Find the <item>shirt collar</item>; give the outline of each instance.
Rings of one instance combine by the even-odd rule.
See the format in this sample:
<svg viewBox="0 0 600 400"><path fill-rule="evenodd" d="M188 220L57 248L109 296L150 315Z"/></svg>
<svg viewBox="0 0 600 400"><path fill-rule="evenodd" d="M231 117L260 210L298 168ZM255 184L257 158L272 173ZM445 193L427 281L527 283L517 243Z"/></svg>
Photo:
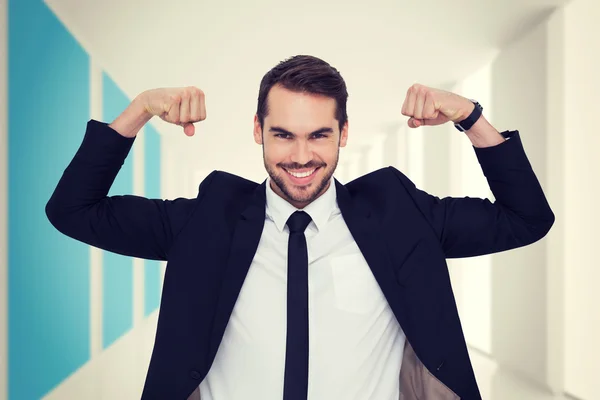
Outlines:
<svg viewBox="0 0 600 400"><path fill-rule="evenodd" d="M311 216L312 221L310 225L314 225L317 231L321 231L324 227L332 215L338 208L336 198L336 192L335 183L332 177L328 189L320 196L302 210ZM271 179L268 178L266 184L266 216L273 221L280 232L284 231L288 219L294 212L300 210L274 192L271 186Z"/></svg>

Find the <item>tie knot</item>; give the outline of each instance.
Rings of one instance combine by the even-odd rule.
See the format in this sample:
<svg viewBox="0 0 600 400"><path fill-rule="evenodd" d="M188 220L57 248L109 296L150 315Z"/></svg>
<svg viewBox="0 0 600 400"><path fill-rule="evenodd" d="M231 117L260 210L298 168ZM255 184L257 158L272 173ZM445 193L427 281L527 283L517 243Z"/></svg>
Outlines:
<svg viewBox="0 0 600 400"><path fill-rule="evenodd" d="M303 211L295 211L289 218L287 222L287 226L289 227L290 233L303 233L308 225L312 220L309 214Z"/></svg>

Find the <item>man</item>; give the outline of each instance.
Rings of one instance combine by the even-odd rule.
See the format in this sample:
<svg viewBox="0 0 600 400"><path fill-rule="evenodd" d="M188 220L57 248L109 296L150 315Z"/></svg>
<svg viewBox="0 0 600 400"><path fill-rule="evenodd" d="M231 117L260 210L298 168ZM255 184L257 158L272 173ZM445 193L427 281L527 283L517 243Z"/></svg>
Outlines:
<svg viewBox="0 0 600 400"><path fill-rule="evenodd" d="M528 245L546 236L555 218L524 152L518 131L497 132L481 114L481 106L459 95L418 85L409 88L401 111L412 128L452 122L471 142L496 200L469 198L437 198L418 189L404 174L392 167L376 171L343 185L333 178L340 148L347 144L346 84L336 69L316 57L296 56L284 61L267 73L261 82L253 137L262 148L268 179L260 184L218 170L210 174L200 185L196 199L159 200L132 196L106 196L141 127L154 116L181 126L188 137L195 133L194 123L206 118L203 92L196 88L153 89L141 94L110 124L90 120L82 145L65 171L45 210L51 223L66 235L105 250L134 257L168 261L155 344L142 397L146 399L192 399L213 400L260 399L395 399L480 399L480 395L471 366L450 283L445 259L494 253Z"/></svg>

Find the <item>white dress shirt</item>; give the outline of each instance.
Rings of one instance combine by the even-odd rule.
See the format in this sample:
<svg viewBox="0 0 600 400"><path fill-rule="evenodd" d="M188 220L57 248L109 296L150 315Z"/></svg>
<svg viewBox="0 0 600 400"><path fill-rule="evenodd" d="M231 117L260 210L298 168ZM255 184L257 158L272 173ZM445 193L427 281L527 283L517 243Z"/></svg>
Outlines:
<svg viewBox="0 0 600 400"><path fill-rule="evenodd" d="M307 243L309 266L309 367L308 400L399 400L399 375L405 340L405 336L347 226L337 205L335 183L332 179L327 191L303 210L313 218L305 232ZM259 245L229 321L212 367L200 386L201 400L281 400L283 392L286 340L287 265L288 229L285 222L297 209L274 192L267 180L266 201L266 219Z"/></svg>

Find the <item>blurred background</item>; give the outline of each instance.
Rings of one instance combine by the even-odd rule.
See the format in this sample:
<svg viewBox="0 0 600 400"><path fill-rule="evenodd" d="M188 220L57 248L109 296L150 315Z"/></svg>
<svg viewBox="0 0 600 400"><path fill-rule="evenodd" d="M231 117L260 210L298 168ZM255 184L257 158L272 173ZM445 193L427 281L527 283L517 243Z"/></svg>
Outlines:
<svg viewBox="0 0 600 400"><path fill-rule="evenodd" d="M0 400L53 399L139 399L154 339L164 264L114 255L71 240L52 228L43 209L60 177L81 142L89 119L111 122L137 94L152 87L195 85L206 93L208 116L191 139L179 129L156 119L144 128L109 194L133 194L163 198L194 197L203 178L214 169L225 170L259 182L265 179L261 149L251 138L260 78L278 62L295 54L314 54L339 69L348 84L349 143L342 151L336 176L342 183L389 164L401 169L421 188L438 196L492 197L468 139L451 125L409 131L400 110L407 89L414 82L449 90L480 101L486 116L499 130L519 129L527 153L556 215L556 224L544 239L528 247L496 255L448 261L455 293L480 388L485 399L600 399L600 302L597 296L600 274L597 246L600 157L600 137L595 119L600 109L600 4L597 0L547 1L421 0L185 1L0 0Z"/></svg>

